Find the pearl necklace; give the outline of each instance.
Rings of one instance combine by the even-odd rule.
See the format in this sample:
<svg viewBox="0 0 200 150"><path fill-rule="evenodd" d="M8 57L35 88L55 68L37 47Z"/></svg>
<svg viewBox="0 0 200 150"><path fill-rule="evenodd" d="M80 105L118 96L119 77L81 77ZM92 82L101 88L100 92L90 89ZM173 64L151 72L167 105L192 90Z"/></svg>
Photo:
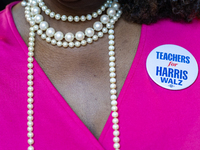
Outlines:
<svg viewBox="0 0 200 150"><path fill-rule="evenodd" d="M41 35L41 38L46 40L48 42L47 38L54 37L53 41L59 40L58 41L56 46L60 46L67 47L64 43L66 42L61 42L61 35L58 35L58 31L54 34L54 29L50 28L48 28L47 22L43 21L43 17L39 19L37 18L39 14L41 11L37 7L41 1L42 0L30 0L27 2L25 1L21 2L22 6L26 7L25 8L25 16L27 20L30 24L29 41L28 46L28 65L27 63L28 71L28 77L27 75L28 83L27 81L28 87L28 94L27 92L28 99L28 103L27 107L28 109L27 113L28 115L27 120L28 118L27 125L28 125L27 129L28 143L29 145L28 150L34 150L33 143L34 145L34 141L33 136L34 138L33 129L33 116L34 112L33 111L34 95L33 91L34 91L33 85L34 73L33 68L34 54L35 38L36 34ZM114 26L115 20L114 22L110 21L116 17L118 21L118 19L121 15L121 10L119 10L120 5L115 1L115 3L109 0L106 2L111 4L107 10L107 15L102 15L100 21L101 19L101 25L97 23L100 23L98 22L94 22L99 25L97 26L94 25L94 29L89 31L88 30L92 28L87 28L86 36L93 30L97 30L98 27L101 34L109 32L108 33L109 45L108 50L109 48L109 64L110 70L109 68L110 76L110 91L111 97L110 95L112 113L111 114L113 118L112 120L113 124L112 129L113 127L113 136L114 134L113 142L114 142L113 146L115 150L119 150L120 148L120 143L119 145L120 140L119 135L120 135L119 130L118 120L117 93L116 76L115 61L114 30ZM75 42L76 47L77 47L76 42L78 42L79 38L78 34L82 31L78 31L75 36L77 41ZM36 11L33 11L35 8L39 10L37 13L33 13ZM67 41L69 37L68 38L69 33L65 34ZM44 33L41 33L46 30L46 34L48 37L44 36ZM82 45L86 45L85 43L83 39L81 42ZM106 24L106 27L102 28L102 24ZM103 36L99 36L99 32L97 37L101 37ZM95 36L96 35L90 34L93 35L93 40ZM73 47L74 46L70 46L70 41L69 46L69 47ZM91 43L89 40L86 42ZM103 31L107 29L107 32ZM41 21L36 21L37 19ZM51 45L52 44L52 39L51 41ZM114 11L115 13L113 14ZM105 21L106 23L103 22ZM109 24L110 26L107 25Z"/></svg>
<svg viewBox="0 0 200 150"><path fill-rule="evenodd" d="M81 17L77 16L74 17L72 16L71 15L67 17L66 15L60 15L58 12L57 14L49 9L45 4L43 1L44 0L40 0L36 1L39 3L39 6L45 14L52 18L55 18L57 20L67 21L71 22L74 21L76 22L83 21L83 22L87 20L91 20L93 18L97 18L99 14L100 16L104 10L105 11L106 8L109 7L110 4L109 1L103 4L97 11L92 13L92 16L91 14L87 14L86 16L84 15L79 16ZM39 10L37 9L33 10L37 12ZM110 2L112 2L111 0Z"/></svg>
<svg viewBox="0 0 200 150"><path fill-rule="evenodd" d="M114 30L112 30L114 27L115 22L119 19L122 13L119 9L120 5L116 2L111 2L113 1L108 0L107 3L110 3L111 7L107 9L107 15L103 15L100 17L100 21L96 21L93 25L93 28L89 27L90 28L85 29L85 35L82 31L78 31L75 35L73 33L69 32L64 35L60 30L56 32L54 28L48 26L50 25L45 21L44 20L43 22L44 18L40 13L42 12L38 6L40 3L34 0L30 1L30 6L25 7L25 15L26 19L30 24L30 26L34 26L34 28L37 32L37 34L41 36L42 39L46 40L46 42L53 44L51 45L56 45L59 47L72 47L70 48L84 46L88 43L92 43L93 41L97 41L99 37L100 38L103 37L104 33L110 32L114 32ZM39 0L37 1L42 1L40 0ZM97 34L94 33L97 32Z"/></svg>

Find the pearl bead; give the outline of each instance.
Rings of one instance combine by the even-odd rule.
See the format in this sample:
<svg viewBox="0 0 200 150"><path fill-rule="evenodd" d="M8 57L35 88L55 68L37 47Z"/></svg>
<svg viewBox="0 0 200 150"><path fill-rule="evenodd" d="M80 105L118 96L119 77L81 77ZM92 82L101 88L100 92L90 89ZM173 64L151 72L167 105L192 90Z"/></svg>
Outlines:
<svg viewBox="0 0 200 150"><path fill-rule="evenodd" d="M119 131L115 130L114 132L113 130L113 135L115 136L119 136Z"/></svg>
<svg viewBox="0 0 200 150"><path fill-rule="evenodd" d="M75 45L76 47L80 47L81 43L77 41L76 40Z"/></svg>
<svg viewBox="0 0 200 150"><path fill-rule="evenodd" d="M114 118L118 117L118 113L116 112L112 112L112 117Z"/></svg>
<svg viewBox="0 0 200 150"><path fill-rule="evenodd" d="M113 140L113 142L118 143L120 141L119 137L114 137Z"/></svg>
<svg viewBox="0 0 200 150"><path fill-rule="evenodd" d="M60 14L56 14L55 17L56 20L59 20L61 18Z"/></svg>
<svg viewBox="0 0 200 150"><path fill-rule="evenodd" d="M33 127L29 126L27 127L27 131L32 132L33 131Z"/></svg>
<svg viewBox="0 0 200 150"><path fill-rule="evenodd" d="M87 41L87 43L91 44L93 41L93 39L92 38L88 38Z"/></svg>
<svg viewBox="0 0 200 150"><path fill-rule="evenodd" d="M116 73L112 72L110 74L111 79L112 78L116 77Z"/></svg>
<svg viewBox="0 0 200 150"><path fill-rule="evenodd" d="M85 37L85 35L82 31L78 31L75 36L75 37L78 41L82 41Z"/></svg>
<svg viewBox="0 0 200 150"><path fill-rule="evenodd" d="M24 1L22 1L21 4L24 8L25 7L27 3Z"/></svg>
<svg viewBox="0 0 200 150"><path fill-rule="evenodd" d="M51 42L52 45L56 45L57 43L55 39L52 39Z"/></svg>
<svg viewBox="0 0 200 150"><path fill-rule="evenodd" d="M46 35L49 37L53 37L55 33L55 32L54 28L48 28L46 31Z"/></svg>
<svg viewBox="0 0 200 150"><path fill-rule="evenodd" d="M30 3L31 6L36 6L37 4L38 3L34 0L32 0Z"/></svg>
<svg viewBox="0 0 200 150"><path fill-rule="evenodd" d="M116 124L119 122L118 118L113 118L112 121L115 125ZM116 134L113 134L116 136L120 134L114 133ZM117 132L119 133L119 131Z"/></svg>
<svg viewBox="0 0 200 150"><path fill-rule="evenodd" d="M110 62L109 65L111 67L115 67L115 62Z"/></svg>
<svg viewBox="0 0 200 150"><path fill-rule="evenodd" d="M94 35L93 38L94 41L97 41L98 40L98 36L96 35Z"/></svg>
<svg viewBox="0 0 200 150"><path fill-rule="evenodd" d="M30 139L31 138L33 137L33 132L28 132L27 135Z"/></svg>
<svg viewBox="0 0 200 150"><path fill-rule="evenodd" d="M84 47L87 43L85 40L82 40L81 43Z"/></svg>
<svg viewBox="0 0 200 150"><path fill-rule="evenodd" d="M44 11L47 10L47 6L42 6L42 10Z"/></svg>
<svg viewBox="0 0 200 150"><path fill-rule="evenodd" d="M35 25L35 21L30 21L30 26L34 26Z"/></svg>
<svg viewBox="0 0 200 150"><path fill-rule="evenodd" d="M116 94L117 94L117 91L115 89L111 89L113 90L110 90L110 94L113 94L111 95Z"/></svg>
<svg viewBox="0 0 200 150"><path fill-rule="evenodd" d="M110 67L109 71L111 72L115 72L115 68L114 67Z"/></svg>
<svg viewBox="0 0 200 150"><path fill-rule="evenodd" d="M33 93L32 92L28 92L27 96L29 97L33 97Z"/></svg>
<svg viewBox="0 0 200 150"><path fill-rule="evenodd" d="M109 60L113 62L115 61L115 57L114 56L110 56L112 57L109 57Z"/></svg>
<svg viewBox="0 0 200 150"><path fill-rule="evenodd" d="M85 31L85 35L88 37L92 37L94 34L94 29L92 28L87 28Z"/></svg>
<svg viewBox="0 0 200 150"><path fill-rule="evenodd" d="M29 126L33 126L33 121L28 121L27 124Z"/></svg>
<svg viewBox="0 0 200 150"><path fill-rule="evenodd" d="M29 86L28 89L29 92L32 92L34 90L32 86Z"/></svg>
<svg viewBox="0 0 200 150"><path fill-rule="evenodd" d="M69 47L73 48L74 47L74 43L72 42L70 42L69 45Z"/></svg>
<svg viewBox="0 0 200 150"><path fill-rule="evenodd" d="M28 139L28 144L32 145L34 142L34 140L32 139Z"/></svg>
<svg viewBox="0 0 200 150"><path fill-rule="evenodd" d="M45 14L48 15L52 12L50 11L52 10L48 9L46 11L45 9Z"/></svg>
<svg viewBox="0 0 200 150"><path fill-rule="evenodd" d="M26 83L30 86L34 85L33 84L33 81L30 80Z"/></svg>
<svg viewBox="0 0 200 150"><path fill-rule="evenodd" d="M28 69L27 73L29 74L33 74L33 69Z"/></svg>
<svg viewBox="0 0 200 150"><path fill-rule="evenodd" d="M110 99L113 100L117 100L117 96L115 95L111 95Z"/></svg>
<svg viewBox="0 0 200 150"><path fill-rule="evenodd" d="M111 110L115 112L116 110L117 112L118 108L117 106L113 106L112 105Z"/></svg>
<svg viewBox="0 0 200 150"><path fill-rule="evenodd" d="M62 21L66 21L67 20L67 16L66 15L62 15L61 19Z"/></svg>
<svg viewBox="0 0 200 150"><path fill-rule="evenodd" d="M51 12L49 16L52 18L56 17L55 16L55 13L53 12Z"/></svg>
<svg viewBox="0 0 200 150"><path fill-rule="evenodd" d="M33 115L33 110L29 109L27 112L28 115Z"/></svg>
<svg viewBox="0 0 200 150"><path fill-rule="evenodd" d="M120 144L118 143L114 143L114 147L115 149L119 149L120 148Z"/></svg>
<svg viewBox="0 0 200 150"><path fill-rule="evenodd" d="M33 103L33 98L28 98L27 102L29 103Z"/></svg>
<svg viewBox="0 0 200 150"><path fill-rule="evenodd" d="M79 22L80 18L77 16L75 16L74 19L75 22Z"/></svg>
<svg viewBox="0 0 200 150"><path fill-rule="evenodd" d="M39 5L41 7L45 5L44 2L40 2Z"/></svg>
<svg viewBox="0 0 200 150"><path fill-rule="evenodd" d="M107 33L108 31L108 29L104 27L102 30L103 33Z"/></svg>
<svg viewBox="0 0 200 150"><path fill-rule="evenodd" d="M113 8L109 8L107 9L107 13L110 17L111 15L111 17L116 15L116 10Z"/></svg>
<svg viewBox="0 0 200 150"><path fill-rule="evenodd" d="M27 79L29 80L33 80L33 75L28 75ZM31 62L30 64L32 64Z"/></svg>
<svg viewBox="0 0 200 150"><path fill-rule="evenodd" d="M112 8L115 8L113 9L118 10L120 8L120 4L116 2L113 2L112 4Z"/></svg>
<svg viewBox="0 0 200 150"><path fill-rule="evenodd" d="M28 51L28 56L32 57L33 55L34 57L34 54L31 50L29 53Z"/></svg>
<svg viewBox="0 0 200 150"><path fill-rule="evenodd" d="M111 45L112 46L110 46L107 48L111 51L115 50L115 47Z"/></svg>
<svg viewBox="0 0 200 150"><path fill-rule="evenodd" d="M37 33L38 35L42 35L43 31L42 30L38 30Z"/></svg>
<svg viewBox="0 0 200 150"><path fill-rule="evenodd" d="M114 28L113 24L109 23L107 23L106 26L108 29L113 29Z"/></svg>
<svg viewBox="0 0 200 150"><path fill-rule="evenodd" d="M31 68L33 68L33 64L32 63L28 63L27 67L30 69Z"/></svg>
<svg viewBox="0 0 200 150"><path fill-rule="evenodd" d="M109 51L109 56L114 56L115 54L115 52L113 51Z"/></svg>
<svg viewBox="0 0 200 150"><path fill-rule="evenodd" d="M68 32L65 36L65 40L68 42L72 42L74 39L74 35L73 34L69 32L69 34Z"/></svg>
<svg viewBox="0 0 200 150"><path fill-rule="evenodd" d="M64 44L60 41L58 41L57 44L58 47L60 47Z"/></svg>
<svg viewBox="0 0 200 150"><path fill-rule="evenodd" d="M101 15L102 14L102 10L99 9L97 12L98 15Z"/></svg>
<svg viewBox="0 0 200 150"><path fill-rule="evenodd" d="M111 29L107 32L112 35L114 34L114 30L112 29Z"/></svg>
<svg viewBox="0 0 200 150"><path fill-rule="evenodd" d="M116 83L116 79L114 78L110 78L110 83Z"/></svg>
<svg viewBox="0 0 200 150"><path fill-rule="evenodd" d="M33 146L29 146L28 149L29 150L34 150L34 147Z"/></svg>
<svg viewBox="0 0 200 150"><path fill-rule="evenodd" d="M118 21L118 17L114 16L113 19L114 21Z"/></svg>
<svg viewBox="0 0 200 150"><path fill-rule="evenodd" d="M100 19L100 20L103 24L107 24L109 21L110 20L108 15L102 15Z"/></svg>
<svg viewBox="0 0 200 150"><path fill-rule="evenodd" d="M93 18L97 18L98 14L95 12L93 12L92 15Z"/></svg>
<svg viewBox="0 0 200 150"><path fill-rule="evenodd" d="M51 42L51 38L49 37L47 37L46 40L46 42L50 43Z"/></svg>
<svg viewBox="0 0 200 150"><path fill-rule="evenodd" d="M39 26L42 31L43 29L43 31L47 29L49 26L49 25L46 21L42 21Z"/></svg>
<svg viewBox="0 0 200 150"><path fill-rule="evenodd" d="M28 121L33 121L33 116L31 115L30 114L27 118ZM28 104L31 105L33 104Z"/></svg>
<svg viewBox="0 0 200 150"><path fill-rule="evenodd" d="M110 19L110 24L113 24L111 25L115 24L115 21L113 19Z"/></svg>
<svg viewBox="0 0 200 150"><path fill-rule="evenodd" d="M46 39L46 34L42 34L41 37L43 40Z"/></svg>
<svg viewBox="0 0 200 150"><path fill-rule="evenodd" d="M68 16L68 21L71 22L73 21L73 16Z"/></svg>
<svg viewBox="0 0 200 150"><path fill-rule="evenodd" d="M111 89L115 89L116 88L116 84L111 84L110 87Z"/></svg>
<svg viewBox="0 0 200 150"><path fill-rule="evenodd" d="M34 42L35 40L35 38L34 37L30 37L29 40L30 42Z"/></svg>
<svg viewBox="0 0 200 150"><path fill-rule="evenodd" d="M94 23L93 27L96 31L100 31L103 27L102 23L98 21Z"/></svg>
<svg viewBox="0 0 200 150"><path fill-rule="evenodd" d="M108 36L109 40L113 40L114 39L114 35L110 35Z"/></svg>
<svg viewBox="0 0 200 150"><path fill-rule="evenodd" d="M105 6L101 6L101 10L104 11L105 11Z"/></svg>
<svg viewBox="0 0 200 150"><path fill-rule="evenodd" d="M40 28L39 27L38 25L34 25L33 29L34 27L34 31L36 31Z"/></svg>
<svg viewBox="0 0 200 150"><path fill-rule="evenodd" d="M29 63L32 63L33 62L33 58L32 57L28 57L28 59L27 59Z"/></svg>
<svg viewBox="0 0 200 150"><path fill-rule="evenodd" d="M80 20L84 22L86 19L86 18L83 14L80 18Z"/></svg>
<svg viewBox="0 0 200 150"><path fill-rule="evenodd" d="M109 45L113 46L115 43L113 40L109 40Z"/></svg>
<svg viewBox="0 0 200 150"><path fill-rule="evenodd" d="M119 125L118 124L114 124L113 127L114 130L118 130L119 129ZM112 112L115 113L117 112Z"/></svg>
<svg viewBox="0 0 200 150"><path fill-rule="evenodd" d="M41 11L39 7L33 7L31 10L32 14L35 15L36 15L41 13Z"/></svg>
<svg viewBox="0 0 200 150"><path fill-rule="evenodd" d="M99 38L103 37L103 32L98 32L98 37L101 37Z"/></svg>
<svg viewBox="0 0 200 150"><path fill-rule="evenodd" d="M116 106L118 104L116 100L112 100L111 103L112 106Z"/></svg>
<svg viewBox="0 0 200 150"><path fill-rule="evenodd" d="M89 14L86 16L87 20L91 20L92 18L93 17Z"/></svg>
<svg viewBox="0 0 200 150"><path fill-rule="evenodd" d="M38 4L39 3L43 2L43 0L37 0Z"/></svg>
<svg viewBox="0 0 200 150"><path fill-rule="evenodd" d="M61 31L57 31L54 36L54 37L57 41L61 41L62 40L64 36L62 32Z"/></svg>
<svg viewBox="0 0 200 150"><path fill-rule="evenodd" d="M63 47L66 47L64 48L68 47L68 43L67 42L63 42Z"/></svg>

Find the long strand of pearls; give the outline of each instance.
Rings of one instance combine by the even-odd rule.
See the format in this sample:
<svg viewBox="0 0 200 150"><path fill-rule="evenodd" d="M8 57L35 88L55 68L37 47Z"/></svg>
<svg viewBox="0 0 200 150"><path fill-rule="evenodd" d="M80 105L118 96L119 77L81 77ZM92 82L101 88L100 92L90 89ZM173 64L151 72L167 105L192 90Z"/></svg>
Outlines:
<svg viewBox="0 0 200 150"><path fill-rule="evenodd" d="M114 131L113 132L114 137L113 139L114 145L113 145L116 150L119 150L120 146L119 141L120 143L119 134L119 128L118 121L119 123L118 117L117 96L117 92L116 88L117 88L116 82L116 78L115 59L115 48L114 43L115 45L114 38L114 31L115 30L111 29L108 31L109 35L108 37L109 41L109 48L108 46L109 52L109 61L110 61L109 65L110 69L109 68L110 76L110 90L111 98L110 96L111 102L111 106L112 114L113 120L112 118L113 125L112 127Z"/></svg>
<svg viewBox="0 0 200 150"><path fill-rule="evenodd" d="M28 143L29 145L28 150L34 150L34 147L32 146L34 142L33 137L34 136L33 131L33 101L34 103L33 96L34 96L33 91L34 90L33 85L33 65L34 57L33 59L34 53L34 45L35 37L34 28L32 27L30 27L29 39L28 48L28 66L27 64L28 70L28 83L27 81L28 87L28 94L27 92L28 100L28 106L27 104L28 112L28 118L27 116L28 122L27 121L28 129L27 127L28 133L27 132L28 139Z"/></svg>
<svg viewBox="0 0 200 150"><path fill-rule="evenodd" d="M91 14L84 15L78 16L74 16L76 17L71 16L71 15L67 17L66 15L61 15L58 13L56 13L51 10L47 7L43 1L44 0L37 0L37 1L39 4L39 6L45 14L52 18L56 18L54 19L59 20L71 22L73 21L76 22L82 21L83 22L87 20L92 20L92 18L97 18L99 14L100 16L104 10L105 12L105 10L109 5L111 1L108 1L102 5L99 9Z"/></svg>
<svg viewBox="0 0 200 150"><path fill-rule="evenodd" d="M34 103L33 96L34 96L33 91L34 91L33 84L33 78L34 80L33 71L34 52L35 42L35 34L41 35L41 38L52 43L52 40L48 40L47 38L51 37L50 35L54 36L56 38L61 38L60 35L56 34L54 29L52 28L48 28L48 23L44 22L43 19L37 19L41 20L39 25L34 22L34 20L37 20L36 17L37 13L36 14L32 13L33 8L37 6L36 0L30 0L29 0L28 4L25 0L21 3L25 8L25 16L27 20L30 24L30 28L28 48L28 66L27 64L28 70L28 83L27 81L28 87L28 94L27 92L28 100L28 106L27 104L28 112L27 122L28 128L27 127L28 134L27 132L28 141L29 147L28 145L28 150L34 150L33 146L34 142L33 137L34 137L33 130L33 101ZM113 142L114 142L113 146L115 150L119 150L120 148L120 140L119 136L120 134L119 129L119 125L117 101L117 88L116 81L115 56L114 25L115 21L116 21L120 18L121 14L121 10L119 10L120 5L116 2L117 1L111 3L109 0L110 5L111 5L109 9L108 7L107 14L109 15L102 15L101 18L101 23L105 23L107 27L101 28L102 32L98 32L102 35L104 33L108 33L109 45L108 50L109 48L109 69L110 75L109 73L110 79L110 94L112 115L113 119L112 118L113 127L112 125L113 131L113 137L114 135ZM86 28L87 32L85 31L86 36L92 32L93 38L94 39L93 31L92 28ZM62 41L61 40L56 43L56 39L53 43L53 45L56 45L60 47L58 43ZM70 36L74 36L73 34L69 35L69 33L67 33L65 38L70 38ZM77 33L82 31L78 31L75 36L77 40L80 38L78 34ZM86 45L86 40L82 40L81 43L82 45ZM42 33L44 28L48 37L46 37L46 35ZM69 42L69 47L73 47L74 46L70 46L70 43L74 44L73 42ZM63 41L62 45L66 45L64 43ZM103 37L98 35L97 37ZM39 3L40 1L41 0L37 0ZM62 47L66 47L68 46L64 46ZM43 24L41 24L42 22L43 21ZM117 13L115 12L118 11ZM80 46L75 46L78 47Z"/></svg>

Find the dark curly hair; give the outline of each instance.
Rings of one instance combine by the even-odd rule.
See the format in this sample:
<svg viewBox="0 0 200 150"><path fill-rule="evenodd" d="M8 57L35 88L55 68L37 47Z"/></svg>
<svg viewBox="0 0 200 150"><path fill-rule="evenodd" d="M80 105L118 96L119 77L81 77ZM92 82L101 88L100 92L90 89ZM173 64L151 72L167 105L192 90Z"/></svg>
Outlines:
<svg viewBox="0 0 200 150"><path fill-rule="evenodd" d="M190 22L195 18L200 18L200 0L119 0L120 5L121 4L123 11L125 19L131 22L148 24L156 22L160 19L165 18L170 18L175 21L183 21Z"/></svg>

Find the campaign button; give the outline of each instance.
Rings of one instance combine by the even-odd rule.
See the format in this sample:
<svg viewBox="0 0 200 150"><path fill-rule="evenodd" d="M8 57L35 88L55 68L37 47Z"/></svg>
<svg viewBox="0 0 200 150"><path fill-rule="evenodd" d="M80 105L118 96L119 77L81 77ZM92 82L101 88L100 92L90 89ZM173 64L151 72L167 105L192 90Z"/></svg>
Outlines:
<svg viewBox="0 0 200 150"><path fill-rule="evenodd" d="M192 54L189 51L184 48L180 46L169 44L165 44L167 45L162 45L157 47L151 51L147 58L146 65L147 71L152 80L161 87L172 90L179 90L184 89L188 87L193 84L196 79L198 75L198 66L196 61Z"/></svg>

